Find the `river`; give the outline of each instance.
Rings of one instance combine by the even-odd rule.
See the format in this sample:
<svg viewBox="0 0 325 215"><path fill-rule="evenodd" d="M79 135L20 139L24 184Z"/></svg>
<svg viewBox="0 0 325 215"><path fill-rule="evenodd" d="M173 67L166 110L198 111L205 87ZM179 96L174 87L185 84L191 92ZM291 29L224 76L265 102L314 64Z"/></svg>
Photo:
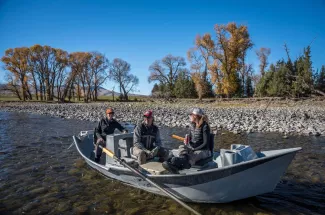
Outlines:
<svg viewBox="0 0 325 215"><path fill-rule="evenodd" d="M79 131L93 129L95 125L93 122L59 118L27 113L7 112L0 112L0 214L188 214L188 212L170 199L130 187L116 181L104 177L88 167L77 152L74 146L68 149L72 141L72 135L79 133ZM234 134L227 132L220 132L216 135L215 148L229 148L230 144L247 144L252 146L254 150L267 150L296 147L302 147L294 159L274 192L226 204L189 204L202 214L323 214L325 210L325 137L305 136L290 136L284 139L281 134L271 133ZM171 134L185 135L187 129L162 127L161 132L163 143L169 147L177 147L180 143L170 137Z"/></svg>

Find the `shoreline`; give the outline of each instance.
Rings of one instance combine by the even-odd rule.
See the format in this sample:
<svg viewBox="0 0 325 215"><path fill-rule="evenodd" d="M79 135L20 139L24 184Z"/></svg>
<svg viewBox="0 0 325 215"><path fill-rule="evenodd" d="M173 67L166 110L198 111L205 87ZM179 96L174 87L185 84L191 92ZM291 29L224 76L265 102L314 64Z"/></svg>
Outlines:
<svg viewBox="0 0 325 215"><path fill-rule="evenodd" d="M69 103L59 104L55 103L21 102L0 102L0 111L19 112L26 112L52 116L70 119L86 120L95 122L104 117L106 108L111 107L115 109L116 114L115 118L119 121L137 123L142 120L142 115L145 110L150 109L154 112L156 124L171 127L186 127L189 125L188 114L191 108L196 107L202 107L208 117L211 129L215 132L222 129L227 130L236 134L242 133L263 132L274 132L283 133L284 136L291 135L304 135L325 136L325 101L320 101L310 102L300 101L296 102L292 101L278 101L268 102L267 100L248 102L234 100L226 102L225 101L203 102L194 102L190 100L184 100L173 102L156 101L140 102L114 102L92 103Z"/></svg>

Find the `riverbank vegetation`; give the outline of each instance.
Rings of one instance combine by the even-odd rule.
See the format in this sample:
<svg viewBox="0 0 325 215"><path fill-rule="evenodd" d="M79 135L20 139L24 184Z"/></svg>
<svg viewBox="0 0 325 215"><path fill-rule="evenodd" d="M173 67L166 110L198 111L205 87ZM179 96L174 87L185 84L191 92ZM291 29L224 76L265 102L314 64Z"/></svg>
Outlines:
<svg viewBox="0 0 325 215"><path fill-rule="evenodd" d="M260 47L255 47L250 37L247 26L230 23L226 25L215 24L214 29L214 35L208 33L196 36L194 46L188 50L187 55L188 65L183 57L168 54L163 58L152 63L149 67L148 81L155 83L150 96L156 98L197 98L201 100L205 98L236 98L259 97L283 97L292 98L309 97L313 95L320 95L325 96L325 66L323 65L320 70L313 68L312 59L311 45L304 48L303 53L295 59L290 58L289 48L284 43L284 50L288 59L280 59L276 62L269 64L268 57L271 53L270 48ZM61 49L37 44L29 47L8 48L1 59L7 72L6 81L2 86L0 92L8 91L18 99L24 101L28 100L70 102L81 102L100 101L99 92L107 80L111 80L117 84L118 88L113 87L105 96L116 98L120 101L128 101L131 92L135 91L139 81L138 77L131 72L131 65L122 59L116 58L110 61L100 52L77 52L69 53ZM253 66L247 60L246 55L254 48L260 63L258 71L254 71ZM12 98L9 96L0 96L4 98Z"/></svg>

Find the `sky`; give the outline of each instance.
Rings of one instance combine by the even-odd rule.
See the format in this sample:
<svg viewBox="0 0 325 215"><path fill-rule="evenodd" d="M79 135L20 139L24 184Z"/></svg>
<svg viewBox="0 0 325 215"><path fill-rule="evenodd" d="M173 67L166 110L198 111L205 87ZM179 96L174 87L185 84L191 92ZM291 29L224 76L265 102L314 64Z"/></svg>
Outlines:
<svg viewBox="0 0 325 215"><path fill-rule="evenodd" d="M148 83L149 67L155 60L159 60L169 54L186 58L187 51L194 46L195 36L210 33L215 36L213 28L215 24L225 24L232 22L248 26L249 34L254 45L252 49L248 51L246 62L252 64L254 69L258 71L258 61L255 51L262 47L271 48L269 62L273 63L287 56L283 46L285 42L290 50L291 59L294 59L303 52L303 48L311 44L312 58L314 69L321 68L321 65L325 65L325 0L305 0L241 1L229 0L225 1L195 0L179 1L175 0L153 1L94 0L90 1L80 0L57 0L53 1L37 0L28 1L24 0L0 0L0 57L4 55L6 48L27 47L37 44L60 48L69 52L82 51L98 51L104 54L111 61L115 58L120 58L131 64L131 73L136 75L139 79L138 94L149 95L154 83ZM4 82L5 70L0 62L0 82ZM116 84L109 82L103 86L107 89L111 89Z"/></svg>

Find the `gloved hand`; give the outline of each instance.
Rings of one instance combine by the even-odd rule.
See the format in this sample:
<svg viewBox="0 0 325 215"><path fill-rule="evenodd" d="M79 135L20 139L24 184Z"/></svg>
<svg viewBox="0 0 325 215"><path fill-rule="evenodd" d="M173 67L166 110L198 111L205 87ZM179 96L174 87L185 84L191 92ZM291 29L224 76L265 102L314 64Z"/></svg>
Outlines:
<svg viewBox="0 0 325 215"><path fill-rule="evenodd" d="M155 147L152 151L151 149L151 156L153 157L157 156L159 150L159 146Z"/></svg>
<svg viewBox="0 0 325 215"><path fill-rule="evenodd" d="M189 144L188 143L185 147L187 148L189 152L193 152L194 150L194 148Z"/></svg>
<svg viewBox="0 0 325 215"><path fill-rule="evenodd" d="M154 158L157 154L159 150L159 146L155 147L153 150L149 151L151 150L145 150L145 152L147 156L148 159L150 159Z"/></svg>
<svg viewBox="0 0 325 215"><path fill-rule="evenodd" d="M191 146L187 145L180 145L178 151L178 156L183 155L189 154L193 152L193 148Z"/></svg>
<svg viewBox="0 0 325 215"><path fill-rule="evenodd" d="M147 158L150 158L148 159L152 158L151 155L151 151L146 149L144 149L144 150L146 154Z"/></svg>
<svg viewBox="0 0 325 215"><path fill-rule="evenodd" d="M98 145L99 144L103 144L104 142L103 138L99 138L98 140L97 138L96 144Z"/></svg>

